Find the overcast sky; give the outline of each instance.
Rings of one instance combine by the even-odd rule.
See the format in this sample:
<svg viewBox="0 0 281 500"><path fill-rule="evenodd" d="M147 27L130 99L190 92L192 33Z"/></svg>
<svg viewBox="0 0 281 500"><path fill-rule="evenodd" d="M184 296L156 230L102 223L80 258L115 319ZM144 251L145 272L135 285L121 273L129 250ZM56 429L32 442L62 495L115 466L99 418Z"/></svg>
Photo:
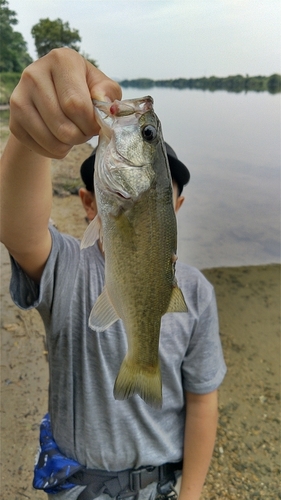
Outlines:
<svg viewBox="0 0 281 500"><path fill-rule="evenodd" d="M227 76L232 74L267 75L280 71L280 44L281 4L280 0L50 0L8 0L10 9L16 12L19 23L14 29L21 32L28 45L29 54L35 59L36 53L30 28L42 18L61 19L79 31L82 41L80 45L81 49L97 61L101 70L113 78L128 78L149 77L155 79L210 76Z"/></svg>

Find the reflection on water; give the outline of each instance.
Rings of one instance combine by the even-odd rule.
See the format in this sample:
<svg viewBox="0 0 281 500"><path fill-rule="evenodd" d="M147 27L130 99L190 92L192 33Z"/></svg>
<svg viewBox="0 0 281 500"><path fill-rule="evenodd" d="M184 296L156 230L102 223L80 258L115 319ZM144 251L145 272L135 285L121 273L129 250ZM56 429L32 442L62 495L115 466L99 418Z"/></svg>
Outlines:
<svg viewBox="0 0 281 500"><path fill-rule="evenodd" d="M178 251L180 259L201 269L207 267L258 264L280 262L280 94L272 95L265 93L231 94L224 92L210 92L154 88L145 92L151 93L155 102L155 110L161 121L165 139L176 151L180 159L187 164L191 172L191 182L184 192L186 200L178 216L179 238ZM124 89L123 94L124 98L140 97L139 89Z"/></svg>

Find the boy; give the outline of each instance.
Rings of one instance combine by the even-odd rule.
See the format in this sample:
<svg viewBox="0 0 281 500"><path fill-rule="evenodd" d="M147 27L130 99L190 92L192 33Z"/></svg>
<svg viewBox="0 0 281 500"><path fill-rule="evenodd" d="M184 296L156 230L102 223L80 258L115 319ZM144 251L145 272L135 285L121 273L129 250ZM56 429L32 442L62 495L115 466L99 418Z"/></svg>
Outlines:
<svg viewBox="0 0 281 500"><path fill-rule="evenodd" d="M178 283L184 295L189 312L164 315L162 321L159 351L163 378L163 406L161 410L151 409L137 395L126 401L115 401L112 392L115 378L126 350L126 337L122 323L118 322L101 334L89 330L87 324L91 308L102 291L104 278L104 259L98 244L81 252L78 240L59 233L48 225L52 200L50 158L63 158L74 144L83 143L99 131L95 120L92 99L113 101L122 97L120 87L70 48L53 51L27 68L11 99L10 137L1 160L1 239L11 254L12 266L11 294L16 304L27 309L35 306L41 315L46 329L50 368L49 415L42 421L41 442L47 445L40 457L35 476L36 482L47 463L49 475L44 484L49 498L67 500L85 500L117 498L162 499L174 494L171 485L182 467L182 482L178 500L199 500L214 446L217 423L217 390L226 372L219 338L216 306L213 288L197 270L177 262L176 267ZM94 156L82 165L81 174L86 186L79 191L89 221L96 215L94 187L91 183ZM171 150L169 158L172 172L175 210L179 209L183 201L181 190L190 177L188 171ZM59 486L57 480L71 469L73 473Z"/></svg>

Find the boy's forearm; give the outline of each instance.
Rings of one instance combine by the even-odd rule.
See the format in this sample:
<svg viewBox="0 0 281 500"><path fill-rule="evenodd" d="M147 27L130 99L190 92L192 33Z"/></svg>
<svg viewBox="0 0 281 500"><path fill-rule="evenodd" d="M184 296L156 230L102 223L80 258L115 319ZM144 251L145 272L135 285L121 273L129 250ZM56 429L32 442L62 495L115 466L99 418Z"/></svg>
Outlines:
<svg viewBox="0 0 281 500"><path fill-rule="evenodd" d="M187 409L184 444L184 461L181 487L179 500L199 500L213 452L216 435L218 415L217 391L209 394L200 396L187 393Z"/></svg>
<svg viewBox="0 0 281 500"><path fill-rule="evenodd" d="M48 221L50 214L52 203L52 188L50 166L50 159L46 158L35 153L22 144L11 134L9 138L1 159L0 178L1 191L0 195L1 203L1 240L16 259L18 255L24 254L27 255L28 251L32 254L38 245L42 246L46 239L46 245L49 245Z"/></svg>

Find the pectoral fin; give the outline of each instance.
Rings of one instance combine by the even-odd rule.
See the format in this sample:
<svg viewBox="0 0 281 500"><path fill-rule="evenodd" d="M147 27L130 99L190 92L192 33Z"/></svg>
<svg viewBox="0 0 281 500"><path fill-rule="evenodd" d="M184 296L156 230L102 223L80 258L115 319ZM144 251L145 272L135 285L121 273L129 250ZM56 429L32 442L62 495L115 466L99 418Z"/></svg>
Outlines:
<svg viewBox="0 0 281 500"><path fill-rule="evenodd" d="M81 249L83 249L93 245L101 236L101 223L99 215L97 215L91 222L88 226L85 232L82 240L80 246Z"/></svg>
<svg viewBox="0 0 281 500"><path fill-rule="evenodd" d="M89 327L97 332L101 332L105 330L115 322L119 319L119 317L108 295L106 286L94 305L90 314L89 321Z"/></svg>
<svg viewBox="0 0 281 500"><path fill-rule="evenodd" d="M184 297L182 293L182 292L178 286L174 286L176 287L173 287L172 293L168 307L166 313L172 312L187 312L188 310Z"/></svg>

